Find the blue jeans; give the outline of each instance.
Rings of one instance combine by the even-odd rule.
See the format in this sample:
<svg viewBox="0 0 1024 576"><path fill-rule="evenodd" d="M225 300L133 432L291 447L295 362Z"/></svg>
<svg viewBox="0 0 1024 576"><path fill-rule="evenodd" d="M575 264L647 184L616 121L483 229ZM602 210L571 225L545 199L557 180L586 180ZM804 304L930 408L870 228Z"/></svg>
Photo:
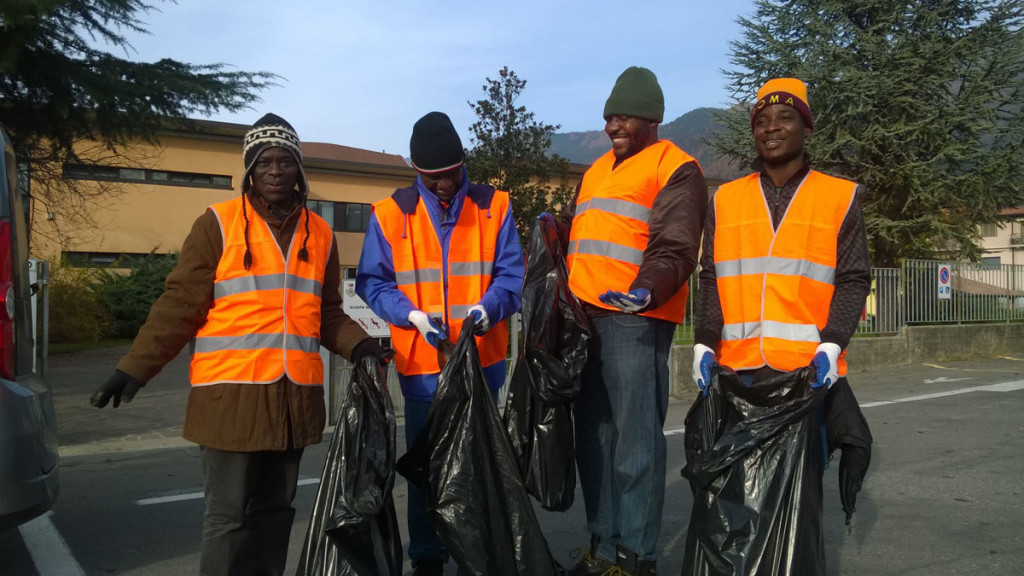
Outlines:
<svg viewBox="0 0 1024 576"><path fill-rule="evenodd" d="M598 542L593 554L614 564L616 547L625 548L643 559L656 560L662 517L666 475L666 442L663 431L670 389L668 359L675 323L634 315L616 314L591 319L592 334L580 393L574 405L577 462L586 511L588 529Z"/></svg>
<svg viewBox="0 0 1024 576"><path fill-rule="evenodd" d="M427 508L427 493L407 481L408 490L407 521L409 532L409 540L408 555L414 565L424 558L440 558L447 561L448 552L432 525ZM405 417L405 437L407 450L411 447L424 427L431 403L406 399L404 411Z"/></svg>
<svg viewBox="0 0 1024 576"><path fill-rule="evenodd" d="M449 553L432 525L427 507L427 493L407 481L408 490L407 521L409 532L408 556L414 565L426 558L439 558L447 562ZM406 399L404 411L405 417L405 437L407 450L413 445L416 439L425 426L431 403ZM498 392L492 389L490 394L497 404Z"/></svg>

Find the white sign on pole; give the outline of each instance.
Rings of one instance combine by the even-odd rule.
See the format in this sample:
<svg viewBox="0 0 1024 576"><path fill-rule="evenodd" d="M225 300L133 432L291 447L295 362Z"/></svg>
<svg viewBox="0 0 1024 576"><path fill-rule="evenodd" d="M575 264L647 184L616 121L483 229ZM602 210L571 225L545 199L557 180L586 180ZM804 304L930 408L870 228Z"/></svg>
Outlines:
<svg viewBox="0 0 1024 576"><path fill-rule="evenodd" d="M938 299L951 299L951 279L952 281L951 265L947 264L940 264L938 268L938 291L937 295Z"/></svg>
<svg viewBox="0 0 1024 576"><path fill-rule="evenodd" d="M355 280L343 280L342 286L343 302L343 310L352 318L360 324L369 336L379 338L390 337L389 325L372 311L365 301L361 299L355 291Z"/></svg>

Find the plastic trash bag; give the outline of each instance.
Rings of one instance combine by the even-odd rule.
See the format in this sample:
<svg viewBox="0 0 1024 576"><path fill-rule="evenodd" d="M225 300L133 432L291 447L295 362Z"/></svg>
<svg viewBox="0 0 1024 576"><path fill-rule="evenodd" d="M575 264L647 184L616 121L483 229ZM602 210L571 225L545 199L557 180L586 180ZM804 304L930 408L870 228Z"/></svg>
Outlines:
<svg viewBox="0 0 1024 576"><path fill-rule="evenodd" d="M826 573L822 529L822 515L824 455L823 436L825 389L813 390L814 368L807 367L746 387L733 371L715 367L708 394L698 396L685 421L686 464L682 471L696 491L687 534L683 574L688 575L805 575Z"/></svg>
<svg viewBox="0 0 1024 576"><path fill-rule="evenodd" d="M396 425L393 406L386 385L386 374L375 358L368 357L357 365L339 410L339 419L332 436L297 571L298 576L343 575L372 576L401 575L403 566L402 544L392 494L394 479Z"/></svg>
<svg viewBox="0 0 1024 576"><path fill-rule="evenodd" d="M513 451L528 492L547 510L564 511L572 506L576 485L574 434L571 405L579 391L590 337L589 322L582 307L569 291L565 258L553 220L538 219L531 232L522 296L522 310L524 343L511 379L503 419L510 438Z"/></svg>
<svg viewBox="0 0 1024 576"><path fill-rule="evenodd" d="M537 520L514 458L509 440L484 377L472 332L473 324L467 322L439 377L438 387L423 429L416 441L396 463L396 471L427 493L427 506L433 526L459 568L459 574L486 576L519 575L539 576L561 574L561 569L552 557Z"/></svg>
<svg viewBox="0 0 1024 576"><path fill-rule="evenodd" d="M871 447L873 440L869 427L850 386L846 378L840 378L829 390L826 400L826 422L828 445L830 455L837 449L841 451L841 455L838 473L840 498L845 515L845 523L849 531L853 513L856 509L856 500L871 461Z"/></svg>

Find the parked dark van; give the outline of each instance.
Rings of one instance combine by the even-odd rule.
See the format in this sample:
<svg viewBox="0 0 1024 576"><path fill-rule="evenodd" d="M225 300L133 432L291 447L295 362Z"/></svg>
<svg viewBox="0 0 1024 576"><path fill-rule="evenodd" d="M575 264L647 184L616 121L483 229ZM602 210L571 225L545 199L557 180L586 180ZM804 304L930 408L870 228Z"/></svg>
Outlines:
<svg viewBox="0 0 1024 576"><path fill-rule="evenodd" d="M56 500L58 492L58 457L56 420L51 389L41 376L45 369L45 354L38 354L46 345L37 346L33 326L46 326L45 300L32 297L46 281L33 282L30 273L27 202L19 185L18 168L12 143L0 125L0 142L4 150L0 163L0 531L15 527L48 511ZM42 314L33 314L35 302L44 301ZM45 329L39 332L41 342L45 343Z"/></svg>

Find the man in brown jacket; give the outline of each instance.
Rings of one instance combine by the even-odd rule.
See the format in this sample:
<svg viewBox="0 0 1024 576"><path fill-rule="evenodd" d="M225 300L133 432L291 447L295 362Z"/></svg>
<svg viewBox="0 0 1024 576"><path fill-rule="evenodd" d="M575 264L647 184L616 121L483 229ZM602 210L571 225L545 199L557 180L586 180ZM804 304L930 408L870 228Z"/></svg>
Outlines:
<svg viewBox="0 0 1024 576"><path fill-rule="evenodd" d="M326 418L319 344L356 362L368 354L384 361L385 351L342 311L339 254L330 225L304 207L308 185L302 166L301 144L293 128L284 119L269 113L254 124L244 138L244 172L241 197L211 206L194 224L181 249L178 266L167 276L165 291L156 302L127 355L119 362L113 375L94 394L90 403L101 409L113 398L115 408L128 401L191 341L190 390L182 437L201 446L206 506L200 564L201 575L280 574L284 571L300 460L304 447L321 441Z"/></svg>

